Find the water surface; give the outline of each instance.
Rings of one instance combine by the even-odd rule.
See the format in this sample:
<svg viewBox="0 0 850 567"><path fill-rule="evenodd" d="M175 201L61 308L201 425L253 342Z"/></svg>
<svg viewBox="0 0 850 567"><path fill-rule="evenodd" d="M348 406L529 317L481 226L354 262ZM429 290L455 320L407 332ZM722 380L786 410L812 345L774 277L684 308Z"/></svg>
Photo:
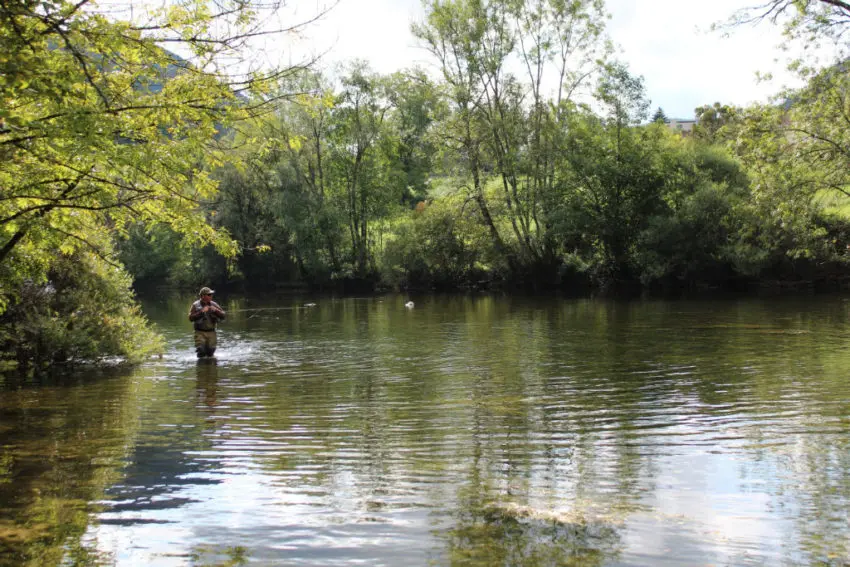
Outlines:
<svg viewBox="0 0 850 567"><path fill-rule="evenodd" d="M217 297L230 314L219 330L219 350L215 362L196 362L186 313L192 297L148 302L145 309L169 341L165 355L133 371L81 375L36 383L7 379L0 387L0 565L467 565L845 565L850 563L850 410L848 301L841 297L664 302L422 296L406 309L408 297L244 299Z"/></svg>

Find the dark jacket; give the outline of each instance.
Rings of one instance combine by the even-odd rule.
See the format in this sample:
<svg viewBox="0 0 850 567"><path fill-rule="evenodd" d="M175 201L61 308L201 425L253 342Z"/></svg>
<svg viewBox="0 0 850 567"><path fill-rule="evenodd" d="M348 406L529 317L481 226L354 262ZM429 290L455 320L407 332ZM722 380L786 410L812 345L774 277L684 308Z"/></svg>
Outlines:
<svg viewBox="0 0 850 567"><path fill-rule="evenodd" d="M225 318L225 311L214 301L204 305L200 299L192 304L189 313L189 320L193 322L195 331L215 331L217 323ZM206 313L202 311L205 306L211 307Z"/></svg>

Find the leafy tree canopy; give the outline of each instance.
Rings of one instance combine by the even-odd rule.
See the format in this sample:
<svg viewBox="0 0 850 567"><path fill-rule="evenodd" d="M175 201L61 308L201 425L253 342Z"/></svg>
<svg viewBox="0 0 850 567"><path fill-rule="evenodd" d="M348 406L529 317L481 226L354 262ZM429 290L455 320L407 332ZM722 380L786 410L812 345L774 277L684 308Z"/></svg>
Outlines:
<svg viewBox="0 0 850 567"><path fill-rule="evenodd" d="M694 129L694 135L699 138L712 142L718 141L718 135L721 129L733 123L738 113L737 109L728 105L723 105L716 101L713 105L705 105L697 107L694 112L697 122Z"/></svg>
<svg viewBox="0 0 850 567"><path fill-rule="evenodd" d="M850 3L840 0L769 0L763 4L742 9L733 16L730 23L734 25L766 21L783 26L783 31L788 39L819 43L822 39L829 39L839 44L844 42L848 24L850 24Z"/></svg>
<svg viewBox="0 0 850 567"><path fill-rule="evenodd" d="M123 234L132 223L166 224L193 244L213 244L223 254L232 256L238 249L226 232L214 230L196 206L216 191L209 172L225 158L218 143L231 124L263 108L269 89L285 71L249 72L243 55L251 37L275 31L264 27L263 6L240 0L226 0L214 3L196 0L164 5L130 21L90 1L26 0L0 3L0 281L0 313L23 281L43 281L57 252L68 255L82 248L105 254L92 235L104 231ZM230 73L224 62L242 61Z"/></svg>

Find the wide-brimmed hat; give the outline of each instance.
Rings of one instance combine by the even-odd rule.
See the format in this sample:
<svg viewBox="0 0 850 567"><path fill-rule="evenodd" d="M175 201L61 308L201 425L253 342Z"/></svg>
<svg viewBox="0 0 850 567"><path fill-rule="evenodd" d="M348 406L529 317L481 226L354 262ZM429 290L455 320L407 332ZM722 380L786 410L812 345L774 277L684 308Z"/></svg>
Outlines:
<svg viewBox="0 0 850 567"><path fill-rule="evenodd" d="M207 294L211 295L215 293L214 290L213 290L208 287L202 287L199 292L199 296L207 295Z"/></svg>

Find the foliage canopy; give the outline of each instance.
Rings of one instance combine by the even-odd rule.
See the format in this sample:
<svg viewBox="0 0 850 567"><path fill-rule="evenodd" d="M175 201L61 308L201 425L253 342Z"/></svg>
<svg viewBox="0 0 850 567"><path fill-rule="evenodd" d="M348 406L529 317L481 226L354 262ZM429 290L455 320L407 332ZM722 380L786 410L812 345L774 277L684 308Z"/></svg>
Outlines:
<svg viewBox="0 0 850 567"><path fill-rule="evenodd" d="M213 3L191 0L144 10L131 20L114 11L117 5L59 0L0 2L0 285L0 313L19 300L27 284L43 285L57 263L84 250L108 265L113 252L102 234L123 235L135 224L167 226L191 246L211 244L223 255L232 257L239 249L225 229L215 229L198 205L214 195L217 185L210 172L223 163L223 143L232 124L261 111L270 99L267 93L286 71L250 72L246 61L235 67L226 67L243 54L250 37L275 31L264 28L263 11L274 6L234 0Z"/></svg>

